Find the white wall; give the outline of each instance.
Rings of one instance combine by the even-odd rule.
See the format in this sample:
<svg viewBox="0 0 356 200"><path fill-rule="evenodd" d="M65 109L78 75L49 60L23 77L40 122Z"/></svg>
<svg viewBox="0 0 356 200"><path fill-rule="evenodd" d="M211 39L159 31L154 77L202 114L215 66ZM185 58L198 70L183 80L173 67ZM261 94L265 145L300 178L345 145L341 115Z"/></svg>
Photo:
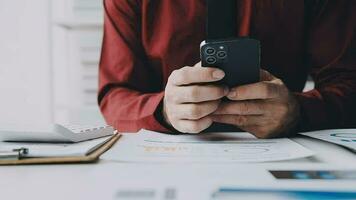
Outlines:
<svg viewBox="0 0 356 200"><path fill-rule="evenodd" d="M0 123L7 122L21 122L25 121L31 123L40 121L47 122L51 122L53 118L51 102L51 80L50 54L50 15L49 11L50 5L50 0L0 0Z"/></svg>

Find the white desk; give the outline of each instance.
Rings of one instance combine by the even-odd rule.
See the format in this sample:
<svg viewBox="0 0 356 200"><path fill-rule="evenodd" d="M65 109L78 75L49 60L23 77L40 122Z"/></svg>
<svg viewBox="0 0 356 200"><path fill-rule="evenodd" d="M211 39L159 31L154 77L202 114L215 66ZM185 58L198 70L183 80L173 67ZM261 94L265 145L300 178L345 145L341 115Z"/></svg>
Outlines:
<svg viewBox="0 0 356 200"><path fill-rule="evenodd" d="M96 164L64 165L20 166L10 166L0 167L0 198L5 200L16 199L54 200L81 199L116 199L117 191L124 188L138 188L143 187L149 189L178 188L178 199L207 199L210 195L211 191L221 186L288 188L318 188L322 189L335 188L352 190L356 188L356 181L277 181L265 170L272 169L356 169L356 155L340 147L334 145L308 138L298 138L294 140L318 153L315 157L285 162L279 162L252 164L230 164L226 165L214 164L203 165L199 164L145 164L119 163L111 160L113 155L109 153L102 156L102 160Z"/></svg>

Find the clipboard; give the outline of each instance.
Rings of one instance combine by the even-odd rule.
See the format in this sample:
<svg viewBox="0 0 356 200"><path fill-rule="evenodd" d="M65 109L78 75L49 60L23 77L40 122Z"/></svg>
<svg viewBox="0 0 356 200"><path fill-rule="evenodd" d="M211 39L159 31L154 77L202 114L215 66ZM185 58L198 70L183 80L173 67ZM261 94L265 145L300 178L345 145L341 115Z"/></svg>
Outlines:
<svg viewBox="0 0 356 200"><path fill-rule="evenodd" d="M16 159L0 160L0 166L8 165L24 165L45 164L58 164L89 163L93 163L98 161L101 155L111 148L119 139L121 136L121 134L117 133L111 137L108 141L98 148L92 152L87 155L83 156L79 156L59 157L51 157L25 158L21 158L21 153L26 153L24 149L16 149L12 152L12 156L18 156L18 159Z"/></svg>

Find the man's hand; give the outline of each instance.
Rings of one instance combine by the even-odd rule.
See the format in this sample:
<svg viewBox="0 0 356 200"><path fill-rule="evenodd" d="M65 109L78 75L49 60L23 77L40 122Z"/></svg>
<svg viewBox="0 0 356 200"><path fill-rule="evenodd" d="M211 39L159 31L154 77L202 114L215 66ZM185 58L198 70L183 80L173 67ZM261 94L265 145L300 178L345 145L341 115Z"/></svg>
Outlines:
<svg viewBox="0 0 356 200"><path fill-rule="evenodd" d="M206 129L213 123L211 114L216 111L220 103L220 99L228 94L228 89L222 86L218 86L215 82L221 80L225 75L222 70L215 68L201 67L201 62L192 67L184 67L178 70L173 71L168 80L167 87L166 85L163 107L163 115L167 123L174 127L177 130L184 133L198 133Z"/></svg>
<svg viewBox="0 0 356 200"><path fill-rule="evenodd" d="M260 138L267 138L277 136L282 133L291 129L296 123L299 117L299 105L294 96L289 91L282 81L278 79L266 71L261 70L261 82L237 87L230 90L228 97L231 101L222 102L218 109L214 114L213 121L223 123L235 125L244 130L251 133Z"/></svg>

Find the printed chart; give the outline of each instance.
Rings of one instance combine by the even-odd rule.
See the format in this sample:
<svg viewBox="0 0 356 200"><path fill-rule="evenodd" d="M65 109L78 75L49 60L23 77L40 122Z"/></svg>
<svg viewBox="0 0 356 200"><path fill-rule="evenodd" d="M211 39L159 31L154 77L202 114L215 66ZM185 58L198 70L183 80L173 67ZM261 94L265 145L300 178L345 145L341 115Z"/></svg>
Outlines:
<svg viewBox="0 0 356 200"><path fill-rule="evenodd" d="M328 130L316 131L311 132L301 133L303 135L322 140L340 145L348 148L354 151L356 151L356 129L336 129L332 130Z"/></svg>
<svg viewBox="0 0 356 200"><path fill-rule="evenodd" d="M356 142L356 133L334 133L330 134L330 137L333 137L338 139L343 142Z"/></svg>
<svg viewBox="0 0 356 200"><path fill-rule="evenodd" d="M260 162L286 160L311 156L312 152L300 145L289 139L268 139L270 140L257 139L246 133L215 133L196 136L190 135L167 135L144 130L135 135L123 136L123 140L119 141L117 154L119 154L118 158L123 161L127 161L140 162L144 161L155 162Z"/></svg>

